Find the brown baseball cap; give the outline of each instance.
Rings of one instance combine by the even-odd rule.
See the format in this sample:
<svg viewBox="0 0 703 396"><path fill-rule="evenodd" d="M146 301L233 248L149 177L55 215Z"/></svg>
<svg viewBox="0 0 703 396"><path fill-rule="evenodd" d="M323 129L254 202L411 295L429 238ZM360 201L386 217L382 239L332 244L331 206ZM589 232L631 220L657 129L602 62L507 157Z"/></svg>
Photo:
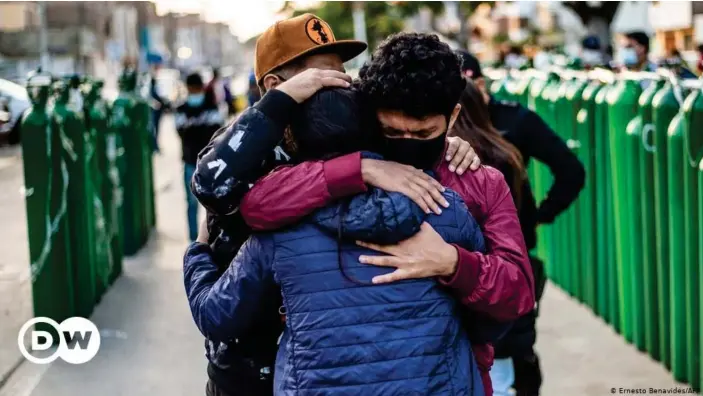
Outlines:
<svg viewBox="0 0 703 396"><path fill-rule="evenodd" d="M328 23L313 14L307 13L296 17L280 21L270 27L257 39L255 53L255 76L258 84L271 71L303 56L325 53L331 53L338 54L344 62L352 59L361 53L367 48L367 44L360 41L350 40L336 40L333 32Z"/></svg>

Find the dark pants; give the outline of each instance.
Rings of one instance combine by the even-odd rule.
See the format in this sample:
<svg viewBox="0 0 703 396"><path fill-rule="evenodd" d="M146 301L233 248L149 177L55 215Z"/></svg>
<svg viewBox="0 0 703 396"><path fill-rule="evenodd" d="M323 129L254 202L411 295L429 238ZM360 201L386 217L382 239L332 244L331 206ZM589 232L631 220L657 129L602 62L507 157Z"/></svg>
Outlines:
<svg viewBox="0 0 703 396"><path fill-rule="evenodd" d="M233 395L229 394L217 388L215 384L212 380L208 380L208 382L206 386L206 396L235 396Z"/></svg>
<svg viewBox="0 0 703 396"><path fill-rule="evenodd" d="M514 388L517 396L538 396L542 382L542 375L538 357L534 349L536 338L536 319L538 315L539 303L543 294L547 278L544 269L544 264L539 258L530 257L535 283L535 297L538 304L538 309L518 319L509 333L495 345L495 355L497 359L511 358L513 363L514 379Z"/></svg>
<svg viewBox="0 0 703 396"><path fill-rule="evenodd" d="M517 357L513 357L514 377L514 387L517 396L538 396L542 382L542 375L538 357L533 350L531 355Z"/></svg>
<svg viewBox="0 0 703 396"><path fill-rule="evenodd" d="M269 381L258 384L242 384L242 387L235 393L228 393L218 387L212 379L209 379L206 388L206 396L269 396L273 395L273 384Z"/></svg>
<svg viewBox="0 0 703 396"><path fill-rule="evenodd" d="M542 382L542 375L538 357L533 348L529 348L531 352L517 356L513 356L513 362L515 378L514 387L517 396L538 396ZM538 308L543 294L547 279L544 268L543 262L539 259L534 257L530 257L535 282L536 296L536 300L538 304ZM532 331L536 333L536 318L539 313L537 308L532 321Z"/></svg>
<svg viewBox="0 0 703 396"><path fill-rule="evenodd" d="M206 396L273 396L273 373L263 378L260 372L254 373L257 369L251 370L255 367L249 364L253 363L246 359L237 361L226 370L219 369L210 362L207 369L209 379L206 388Z"/></svg>
<svg viewBox="0 0 703 396"><path fill-rule="evenodd" d="M155 152L159 152L158 139L159 130L161 117L162 117L162 109L155 110L155 108L152 112L152 126L151 130L152 134L151 139L152 148Z"/></svg>
<svg viewBox="0 0 703 396"><path fill-rule="evenodd" d="M197 239L199 227L198 220L198 202L190 187L192 178L196 168L196 165L184 164L184 181L186 198L187 208L187 213L189 236L190 241L194 241Z"/></svg>

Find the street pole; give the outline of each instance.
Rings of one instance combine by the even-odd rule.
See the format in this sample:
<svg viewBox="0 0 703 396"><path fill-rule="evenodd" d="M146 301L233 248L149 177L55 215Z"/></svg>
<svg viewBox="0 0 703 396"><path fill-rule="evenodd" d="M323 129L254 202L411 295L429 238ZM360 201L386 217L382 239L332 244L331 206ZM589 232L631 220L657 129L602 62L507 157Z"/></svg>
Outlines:
<svg viewBox="0 0 703 396"><path fill-rule="evenodd" d="M470 50L471 39L471 35L469 29L468 17L463 11L461 2L455 1L451 2L453 10L457 19L459 23L459 29L457 35L457 41L462 50Z"/></svg>
<svg viewBox="0 0 703 396"><path fill-rule="evenodd" d="M359 1L355 1L353 4L353 16L354 36L356 40L360 41L367 42L367 34L365 16L365 6L363 2ZM358 67L361 67L368 58L368 51L366 50L357 57Z"/></svg>
<svg viewBox="0 0 703 396"><path fill-rule="evenodd" d="M78 2L77 7L78 25L75 29L75 39L74 66L74 74L80 74L85 73L85 65L83 60L82 51L83 40L82 39L85 22L85 2Z"/></svg>
<svg viewBox="0 0 703 396"><path fill-rule="evenodd" d="M136 3L137 19L137 25L138 59L137 70L141 73L145 72L148 68L146 64L147 55L149 48L148 16L146 8L149 4L140 2Z"/></svg>
<svg viewBox="0 0 703 396"><path fill-rule="evenodd" d="M44 1L40 1L38 5L39 31L39 44L40 60L41 68L43 72L49 72L49 61L48 42L48 38L46 18L46 5Z"/></svg>

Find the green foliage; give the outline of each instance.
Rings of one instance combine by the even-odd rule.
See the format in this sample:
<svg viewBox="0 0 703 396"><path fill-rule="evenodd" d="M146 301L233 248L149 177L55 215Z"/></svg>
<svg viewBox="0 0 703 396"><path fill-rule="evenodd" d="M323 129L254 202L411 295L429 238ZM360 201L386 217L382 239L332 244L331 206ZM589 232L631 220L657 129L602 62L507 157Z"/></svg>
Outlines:
<svg viewBox="0 0 703 396"><path fill-rule="evenodd" d="M564 1L563 5L572 9L582 20L585 24L589 23L592 18L602 18L610 25L621 2L619 1L601 1L597 2L583 1Z"/></svg>
<svg viewBox="0 0 703 396"><path fill-rule="evenodd" d="M510 39L508 35L504 33L498 33L494 35L492 40L494 44L502 44L510 41Z"/></svg>
<svg viewBox="0 0 703 396"><path fill-rule="evenodd" d="M444 2L422 1L374 1L370 2L363 2L366 14L367 39L371 50L386 37L403 30L405 19L417 14L422 8L427 8L435 15L441 14L444 10ZM337 39L352 39L354 35L353 17L352 17L354 2L324 1L312 8L303 10L294 8L292 2L287 2L283 10L292 10L294 16L309 12L315 14L329 23L333 29ZM477 8L482 2L460 2L460 12L467 16Z"/></svg>

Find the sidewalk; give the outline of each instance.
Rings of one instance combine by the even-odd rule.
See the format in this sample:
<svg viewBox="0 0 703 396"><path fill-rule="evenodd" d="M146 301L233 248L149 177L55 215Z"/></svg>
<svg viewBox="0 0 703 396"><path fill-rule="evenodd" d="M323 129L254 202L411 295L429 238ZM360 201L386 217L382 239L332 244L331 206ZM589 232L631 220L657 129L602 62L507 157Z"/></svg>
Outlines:
<svg viewBox="0 0 703 396"><path fill-rule="evenodd" d="M99 355L87 365L74 366L58 361L49 366L39 366L24 362L0 391L0 396L106 396L203 395L206 378L202 337L193 323L184 295L181 270L182 254L187 243L184 192L177 135L166 124L161 138L163 154L156 159L158 228L145 249L125 264L124 274L107 293L91 318L101 330L102 343ZM587 309L572 300L551 284L547 289L539 322L538 348L545 374L544 396L603 396L611 394L611 388L628 388L641 387L670 388L677 385L663 367L637 351ZM3 228L1 236L13 234L12 245L3 240L3 247L26 250L26 240L22 246L18 241L26 238L25 229L15 222L11 232ZM8 329L4 318L0 320L1 341L6 344L16 342L17 330ZM10 178L11 188L0 169L1 191L18 190L17 178ZM13 257L26 256L24 252L12 252ZM27 318L32 314L24 309L20 314ZM18 323L17 329L23 320L17 318L11 323ZM164 122L171 123L172 119L168 116ZM14 352L19 357L15 343Z"/></svg>
<svg viewBox="0 0 703 396"><path fill-rule="evenodd" d="M4 378L19 362L21 358L17 345L17 335L23 323L32 317L31 281L29 267L29 256L24 195L23 194L24 179L21 154L21 150L17 147L2 147L0 151L0 225L0 278L0 384Z"/></svg>
<svg viewBox="0 0 703 396"><path fill-rule="evenodd" d="M203 339L193 322L185 298L182 277L182 255L188 243L183 178L178 137L173 129L172 118L165 116L162 141L162 154L155 157L155 184L157 191L157 230L153 232L148 244L136 257L128 258L124 264L124 272L95 309L91 319L101 331L101 348L97 356L88 364L74 366L58 360L49 366L37 366L25 361L15 372L0 391L0 396L24 396L193 395L203 394L206 378ZM16 320L16 329L6 327L0 318L0 328L4 329L2 343L12 348L13 356L21 358L15 341L22 323L31 316L31 298L28 287L25 300L29 303L29 312L22 312L26 318ZM18 237L25 240L22 251L26 250L26 229L22 228ZM6 301L18 301L17 297Z"/></svg>

